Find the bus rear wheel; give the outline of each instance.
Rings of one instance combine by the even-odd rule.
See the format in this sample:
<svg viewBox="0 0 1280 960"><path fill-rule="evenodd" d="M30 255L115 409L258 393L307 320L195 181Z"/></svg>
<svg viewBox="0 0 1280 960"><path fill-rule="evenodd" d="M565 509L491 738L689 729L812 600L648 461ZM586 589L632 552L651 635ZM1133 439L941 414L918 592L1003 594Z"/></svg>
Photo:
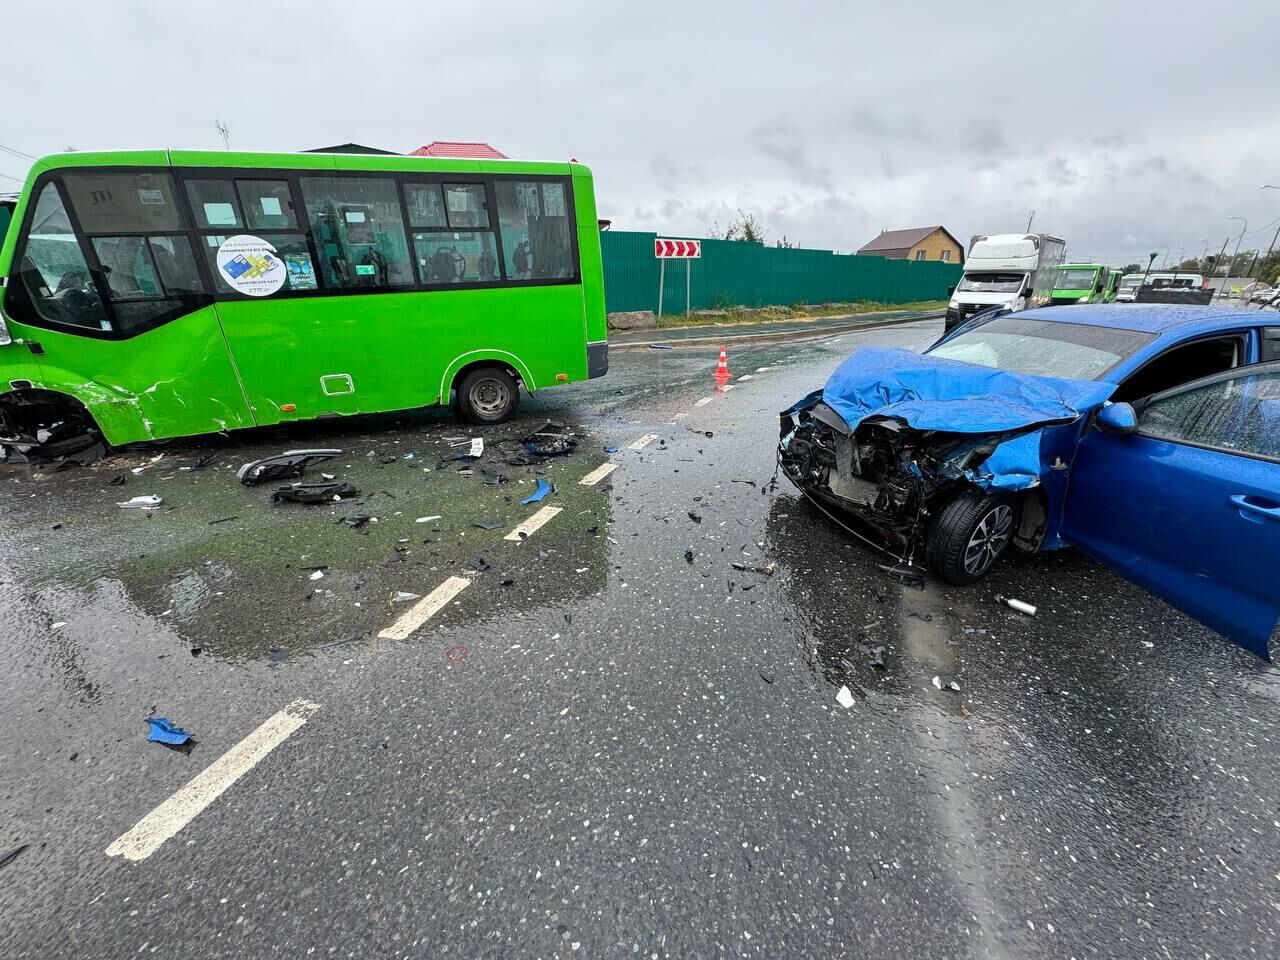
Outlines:
<svg viewBox="0 0 1280 960"><path fill-rule="evenodd" d="M482 367L469 372L462 380L457 388L458 410L462 417L472 423L481 425L503 423L515 414L519 395L516 380L506 371L497 367Z"/></svg>

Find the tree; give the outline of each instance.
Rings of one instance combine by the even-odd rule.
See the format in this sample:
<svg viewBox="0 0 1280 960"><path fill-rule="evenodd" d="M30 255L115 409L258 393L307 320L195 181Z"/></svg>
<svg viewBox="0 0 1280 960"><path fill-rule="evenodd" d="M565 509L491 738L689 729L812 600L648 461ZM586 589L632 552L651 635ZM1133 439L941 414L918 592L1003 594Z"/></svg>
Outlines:
<svg viewBox="0 0 1280 960"><path fill-rule="evenodd" d="M731 221L727 227L722 230L716 222L709 231L711 238L718 239L751 243L763 244L765 240L765 231L755 213L745 213L739 209L737 219Z"/></svg>
<svg viewBox="0 0 1280 960"><path fill-rule="evenodd" d="M1143 273L1144 269L1143 265L1136 263L1130 263L1121 268L1121 274Z"/></svg>

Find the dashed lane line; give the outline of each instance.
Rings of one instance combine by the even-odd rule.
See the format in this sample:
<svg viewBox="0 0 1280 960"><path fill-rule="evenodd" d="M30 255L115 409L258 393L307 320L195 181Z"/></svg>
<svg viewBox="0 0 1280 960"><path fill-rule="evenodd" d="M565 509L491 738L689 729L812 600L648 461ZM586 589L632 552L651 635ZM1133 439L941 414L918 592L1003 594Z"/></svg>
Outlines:
<svg viewBox="0 0 1280 960"><path fill-rule="evenodd" d="M737 379L739 382L746 381L753 379L753 374L745 374L738 377Z"/></svg>
<svg viewBox="0 0 1280 960"><path fill-rule="evenodd" d="M714 397L704 397L695 402L694 407L702 407L710 403L714 400Z"/></svg>
<svg viewBox="0 0 1280 960"><path fill-rule="evenodd" d="M658 438L658 434L645 434L629 445L628 449L635 450L642 450L650 443Z"/></svg>
<svg viewBox="0 0 1280 960"><path fill-rule="evenodd" d="M615 462L606 462L583 477L580 481L580 485L589 486L593 486L609 475L619 465Z"/></svg>
<svg viewBox="0 0 1280 960"><path fill-rule="evenodd" d="M378 637L382 639L404 640L444 607L472 582L469 578L451 576L430 593L415 604L390 626L379 632Z"/></svg>
<svg viewBox="0 0 1280 960"><path fill-rule="evenodd" d="M562 508L549 506L539 510L521 523L503 539L510 541L519 541L525 539L544 525L558 514Z"/></svg>
<svg viewBox="0 0 1280 960"><path fill-rule="evenodd" d="M104 853L109 856L121 856L130 861L143 861L177 833L303 724L321 705L304 699L297 699L276 713L144 817L131 829L111 844Z"/></svg>

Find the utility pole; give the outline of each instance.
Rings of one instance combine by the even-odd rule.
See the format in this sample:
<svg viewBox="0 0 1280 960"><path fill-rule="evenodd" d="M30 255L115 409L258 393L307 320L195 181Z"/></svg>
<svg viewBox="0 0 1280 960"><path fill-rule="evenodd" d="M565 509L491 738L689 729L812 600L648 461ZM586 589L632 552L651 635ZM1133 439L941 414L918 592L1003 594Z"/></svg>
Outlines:
<svg viewBox="0 0 1280 960"><path fill-rule="evenodd" d="M230 130L222 121L218 120L215 125L215 128L222 137L224 144L224 149L229 150L229 140Z"/></svg>
<svg viewBox="0 0 1280 960"><path fill-rule="evenodd" d="M1229 279L1234 268L1244 234L1247 230L1247 217L1228 217L1228 220L1238 220L1242 221L1242 228L1236 244L1232 259L1228 265L1226 278L1224 280L1223 287L1226 288L1226 279Z"/></svg>
<svg viewBox="0 0 1280 960"><path fill-rule="evenodd" d="M1214 262L1213 274L1216 276L1217 271L1220 264L1225 253L1225 249L1229 242L1229 235L1224 241L1218 257ZM1221 288L1216 288L1212 297L1211 295L1211 300L1217 297L1219 292L1221 291ZM1225 288L1225 279L1223 285Z"/></svg>
<svg viewBox="0 0 1280 960"><path fill-rule="evenodd" d="M1034 208L1029 210L1029 214L1027 226L1025 233L1029 233L1031 228L1032 222L1037 211Z"/></svg>

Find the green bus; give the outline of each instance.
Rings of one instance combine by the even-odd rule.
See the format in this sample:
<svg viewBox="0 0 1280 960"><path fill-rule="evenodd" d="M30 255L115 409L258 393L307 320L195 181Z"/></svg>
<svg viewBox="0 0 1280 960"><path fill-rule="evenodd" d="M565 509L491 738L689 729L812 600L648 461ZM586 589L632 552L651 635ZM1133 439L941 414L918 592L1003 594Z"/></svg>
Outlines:
<svg viewBox="0 0 1280 960"><path fill-rule="evenodd" d="M1112 302L1119 284L1114 282L1112 269L1104 264L1060 264L1050 302L1054 305Z"/></svg>
<svg viewBox="0 0 1280 960"><path fill-rule="evenodd" d="M591 172L580 164L336 154L279 154L162 150L54 155L34 163L0 249L0 443L34 444L75 433L99 434L111 445L326 417L416 408L457 400L459 413L476 423L499 423L514 414L519 392L602 376L608 364L602 263Z"/></svg>

